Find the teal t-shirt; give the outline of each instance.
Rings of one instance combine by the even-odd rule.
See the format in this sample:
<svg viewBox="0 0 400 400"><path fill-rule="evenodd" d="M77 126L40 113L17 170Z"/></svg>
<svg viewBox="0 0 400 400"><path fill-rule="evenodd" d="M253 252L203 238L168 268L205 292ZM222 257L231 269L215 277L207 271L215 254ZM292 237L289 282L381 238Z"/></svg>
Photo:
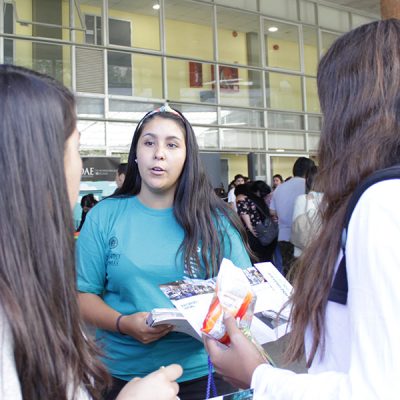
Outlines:
<svg viewBox="0 0 400 400"><path fill-rule="evenodd" d="M134 196L129 197L105 199L94 207L88 214L77 242L77 270L79 291L99 295L110 307L123 314L131 314L137 312L148 312L155 308L164 308L173 307L172 302L158 289L160 284L182 279L184 275L183 256L178 250L183 240L183 230L174 217L173 209L152 209L145 206ZM96 338L104 354L103 360L112 375L123 380L129 380L136 376L143 376L165 365L177 363L183 367L184 373L179 381L186 381L207 375L208 371L207 356L202 343L187 335L173 332L153 343L143 344L131 337L109 331L97 329ZM235 265L244 268L252 265L238 232L226 221L228 237L232 240L224 240L224 257L232 260Z"/></svg>

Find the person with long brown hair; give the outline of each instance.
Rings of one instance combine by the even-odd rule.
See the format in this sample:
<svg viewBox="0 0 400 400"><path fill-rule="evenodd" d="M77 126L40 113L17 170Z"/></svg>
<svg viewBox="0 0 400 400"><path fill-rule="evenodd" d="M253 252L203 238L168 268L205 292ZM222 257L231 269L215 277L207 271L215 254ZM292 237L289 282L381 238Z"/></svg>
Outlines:
<svg viewBox="0 0 400 400"><path fill-rule="evenodd" d="M318 89L324 120L319 149L319 173L316 189L324 193L322 224L319 234L298 260L292 299L291 325L292 329L287 354L289 360L297 360L305 355L310 374L298 374L264 364L253 347L237 329L232 318L225 319L233 344L228 350L222 350L212 341L206 338L206 345L216 368L230 381L241 387L254 386L256 399L392 399L400 397L400 324L399 320L400 298L399 290L400 270L399 238L400 234L399 200L400 196L400 179L381 181L371 186L361 195L351 215L343 254L341 243L346 211L354 192L367 177L400 163L400 20L388 20L374 22L360 27L340 37L322 58L318 71ZM334 302L331 288L335 286L338 267L345 253L347 262L347 302Z"/></svg>
<svg viewBox="0 0 400 400"><path fill-rule="evenodd" d="M245 233L238 216L215 193L201 164L196 138L192 126L182 113L165 105L146 114L138 124L134 133L128 160L127 173L122 187L110 197L100 202L88 215L78 241L78 286L81 311L86 321L97 328L96 335L105 353L104 361L113 377L113 389L107 394L107 399L114 399L116 393L134 376L143 376L163 365L179 362L185 372L179 380L180 387L179 398L187 400L205 399L210 372L206 353L202 344L191 336L172 331L171 325L148 326L146 322L149 312L155 308L171 308L174 304L160 291L159 284L180 280L185 277L204 279L216 276L223 258L227 258L240 267L249 267L251 263L243 241ZM218 394L229 393L233 388L216 375L215 384Z"/></svg>
<svg viewBox="0 0 400 400"><path fill-rule="evenodd" d="M105 368L98 360L98 352L90 338L84 335L77 301L72 211L78 196L82 164L79 153L79 133L76 128L75 100L71 92L51 78L20 67L0 65L0 203L0 398L14 400L78 400L101 399L110 379ZM117 400L158 399L171 400L176 398L179 386L174 381L183 372L178 365L171 365L143 379L130 382L119 396Z"/></svg>

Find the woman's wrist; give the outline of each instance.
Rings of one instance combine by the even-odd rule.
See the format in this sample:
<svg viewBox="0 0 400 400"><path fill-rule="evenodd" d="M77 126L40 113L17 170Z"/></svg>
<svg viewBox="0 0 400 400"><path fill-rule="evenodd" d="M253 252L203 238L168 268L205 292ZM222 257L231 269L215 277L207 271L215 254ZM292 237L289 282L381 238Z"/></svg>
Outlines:
<svg viewBox="0 0 400 400"><path fill-rule="evenodd" d="M126 335L121 328L121 321L124 316L125 318L125 315L121 314L117 317L115 324L116 331L122 335Z"/></svg>

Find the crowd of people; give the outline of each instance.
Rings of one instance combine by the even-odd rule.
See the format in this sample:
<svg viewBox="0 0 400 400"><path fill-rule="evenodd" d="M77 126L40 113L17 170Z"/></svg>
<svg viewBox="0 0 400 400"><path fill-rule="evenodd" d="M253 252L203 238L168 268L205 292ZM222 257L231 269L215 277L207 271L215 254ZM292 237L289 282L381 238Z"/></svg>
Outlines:
<svg viewBox="0 0 400 400"><path fill-rule="evenodd" d="M400 20L385 20L364 25L338 38L319 62L317 81L324 121L318 153L318 168L310 158L300 157L295 161L291 180L274 174L272 188L263 181L248 181L244 175L235 175L226 203L214 191L201 164L197 143L191 124L182 113L166 105L144 114L134 133L127 163L117 170L117 191L99 202L91 195L82 200L83 220L75 247L71 209L78 199L81 168L74 96L68 89L47 76L19 67L0 64L0 164L2 168L0 199L0 398L37 400L132 399L189 400L204 399L212 382L219 395L252 386L255 399L395 399L400 391L399 358L400 353L397 279L400 275L397 241L400 231L397 213L400 183L400 134ZM189 278L204 279L216 276L223 257L244 269L256 261L281 261L283 273L293 282L287 361L306 359L309 374L299 374L269 365L251 341L240 331L234 318L226 313L224 322L231 341L227 347L204 335L204 343L172 330L172 325L147 326L146 317L152 309L172 306L158 285ZM84 330L84 322L96 327L96 341ZM262 240L267 229L277 229L272 241ZM371 186L362 183L372 174Z"/></svg>

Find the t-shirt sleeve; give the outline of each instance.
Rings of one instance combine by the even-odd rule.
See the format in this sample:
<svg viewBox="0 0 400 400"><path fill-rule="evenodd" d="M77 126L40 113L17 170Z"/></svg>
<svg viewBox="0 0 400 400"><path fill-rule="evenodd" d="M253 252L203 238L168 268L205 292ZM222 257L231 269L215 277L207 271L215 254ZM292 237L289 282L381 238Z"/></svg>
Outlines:
<svg viewBox="0 0 400 400"><path fill-rule="evenodd" d="M104 292L106 276L106 249L104 235L99 224L95 219L96 211L94 208L87 216L84 224L77 241L76 255L77 267L77 281L78 291L100 295Z"/></svg>

